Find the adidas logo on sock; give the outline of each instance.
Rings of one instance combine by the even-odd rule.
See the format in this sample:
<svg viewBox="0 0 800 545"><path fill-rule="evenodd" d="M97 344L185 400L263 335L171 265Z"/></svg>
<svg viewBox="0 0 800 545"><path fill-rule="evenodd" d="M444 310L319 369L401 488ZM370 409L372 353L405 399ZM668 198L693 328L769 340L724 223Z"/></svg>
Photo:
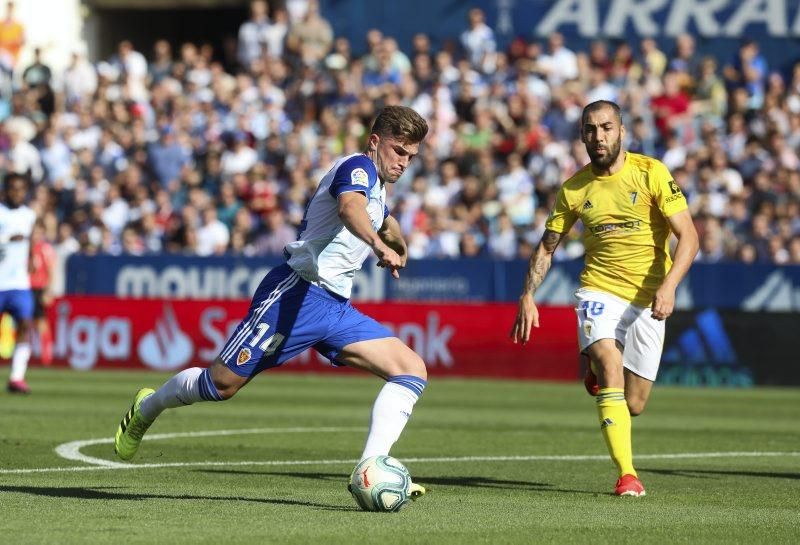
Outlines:
<svg viewBox="0 0 800 545"><path fill-rule="evenodd" d="M593 206L591 202L592 201L586 200L583 206L583 210L586 210L592 208Z"/></svg>
<svg viewBox="0 0 800 545"><path fill-rule="evenodd" d="M601 425L601 429L603 429L614 424L613 420L609 418L605 418L602 422Z"/></svg>

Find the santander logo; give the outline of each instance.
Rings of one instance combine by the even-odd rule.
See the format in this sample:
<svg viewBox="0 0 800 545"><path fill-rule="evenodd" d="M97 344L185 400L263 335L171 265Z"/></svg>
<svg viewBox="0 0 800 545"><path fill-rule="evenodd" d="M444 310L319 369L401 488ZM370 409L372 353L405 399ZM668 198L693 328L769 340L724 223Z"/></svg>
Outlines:
<svg viewBox="0 0 800 545"><path fill-rule="evenodd" d="M194 345L190 337L181 330L171 304L165 302L162 316L156 319L154 330L145 334L138 343L137 352L142 362L153 369L162 370L172 370L181 368L188 363L194 353Z"/></svg>

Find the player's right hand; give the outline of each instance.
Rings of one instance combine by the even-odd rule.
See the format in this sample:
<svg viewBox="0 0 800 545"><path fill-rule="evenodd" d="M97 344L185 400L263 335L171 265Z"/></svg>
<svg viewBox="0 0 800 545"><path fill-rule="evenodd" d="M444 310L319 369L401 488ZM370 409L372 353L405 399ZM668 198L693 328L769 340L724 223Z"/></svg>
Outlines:
<svg viewBox="0 0 800 545"><path fill-rule="evenodd" d="M539 319L538 310L531 294L526 293L520 297L517 316L511 331L510 336L514 344L520 343L524 345L529 341L532 327L539 328Z"/></svg>

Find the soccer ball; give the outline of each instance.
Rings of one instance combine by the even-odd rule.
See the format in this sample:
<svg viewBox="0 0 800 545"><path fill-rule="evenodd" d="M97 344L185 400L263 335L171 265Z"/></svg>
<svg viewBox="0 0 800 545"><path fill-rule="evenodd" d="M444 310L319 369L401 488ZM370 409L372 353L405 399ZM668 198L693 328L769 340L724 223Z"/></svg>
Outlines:
<svg viewBox="0 0 800 545"><path fill-rule="evenodd" d="M405 466L395 458L384 455L378 455L363 460L356 466L351 475L348 489L360 507L365 511L384 512L396 512L412 500L409 488L411 483L411 477Z"/></svg>

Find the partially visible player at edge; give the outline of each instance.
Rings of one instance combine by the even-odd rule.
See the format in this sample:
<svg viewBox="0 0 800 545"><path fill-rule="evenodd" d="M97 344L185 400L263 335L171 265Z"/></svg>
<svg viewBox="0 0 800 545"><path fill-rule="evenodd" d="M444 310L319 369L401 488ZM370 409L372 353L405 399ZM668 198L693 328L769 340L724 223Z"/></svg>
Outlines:
<svg viewBox="0 0 800 545"><path fill-rule="evenodd" d="M35 212L25 204L28 192L28 180L25 175L11 172L5 175L3 187L4 197L3 202L0 206L0 313L7 312L12 316L16 325L16 340L11 363L11 371L7 387L8 393L21 394L30 394L30 389L25 380L25 376L31 353L30 335L34 309L34 301L29 278L29 261L31 249L31 235L36 218Z"/></svg>
<svg viewBox="0 0 800 545"><path fill-rule="evenodd" d="M386 183L394 183L405 171L427 133L427 123L409 107L389 106L381 111L373 124L365 152L340 158L323 178L307 207L298 240L285 246L286 263L268 272L255 293L249 311L209 369L191 368L178 373L158 390L140 389L129 412L124 416L116 434L115 451L124 461L133 458L147 429L163 410L203 401L222 401L230 398L260 371L278 366L311 346L335 364L364 369L386 380L373 406L366 444L361 459L387 453L400 436L416 402L426 386L427 372L423 360L377 321L358 312L350 303L353 276L372 252L378 257L378 265L389 269L395 279L407 261L407 248L398 223L386 209ZM424 488L412 484L412 496L424 494Z"/></svg>
<svg viewBox="0 0 800 545"><path fill-rule="evenodd" d="M35 223L31 235L31 242L29 274L31 289L34 300L33 321L33 332L38 340L42 365L52 364L53 352L53 340L47 317L47 310L52 300L52 286L53 272L56 262L56 255L53 246L46 240L44 224L40 220Z"/></svg>
<svg viewBox="0 0 800 545"><path fill-rule="evenodd" d="M656 159L622 150L622 143L625 133L619 106L613 102L598 101L585 106L581 119L581 135L591 162L564 183L558 194L540 243L531 259L511 336L514 342L526 343L530 339L531 327L540 327L534 296L550 267L552 256L560 241L579 218L584 224L585 265L576 294L580 352L590 359L585 383L589 393L596 396L600 426L610 454L619 471L615 489L617 495L643 496L646 492L632 464L631 418L644 410L657 374L664 340L664 322L673 312L676 288L687 272L698 250L698 237L684 197L664 164ZM668 251L671 232L679 239L672 260Z"/></svg>

